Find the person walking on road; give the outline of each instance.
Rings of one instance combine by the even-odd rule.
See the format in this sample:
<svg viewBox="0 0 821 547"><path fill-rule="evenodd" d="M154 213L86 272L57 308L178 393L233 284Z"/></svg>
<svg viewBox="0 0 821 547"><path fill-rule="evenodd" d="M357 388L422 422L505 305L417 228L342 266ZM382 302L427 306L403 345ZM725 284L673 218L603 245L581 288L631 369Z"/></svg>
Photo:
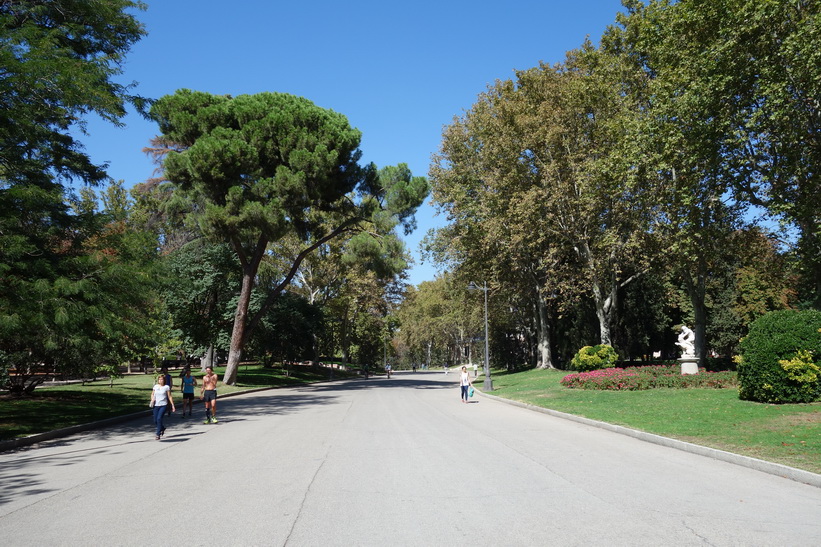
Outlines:
<svg viewBox="0 0 821 547"><path fill-rule="evenodd" d="M195 390L197 383L196 379L191 374L191 370L187 367L184 372L181 382L181 388L183 400L183 413L182 417L184 418L186 414L186 406L188 409L188 416L191 416L192 412Z"/></svg>
<svg viewBox="0 0 821 547"><path fill-rule="evenodd" d="M169 389L169 391L173 389L173 378L166 366L162 366L162 374L165 379L165 384ZM170 416L171 412L170 408L166 408L166 415Z"/></svg>
<svg viewBox="0 0 821 547"><path fill-rule="evenodd" d="M461 397L463 404L468 402L469 395L468 391L471 386L472 388L472 382L466 366L462 366L461 370L460 379L460 383Z"/></svg>
<svg viewBox="0 0 821 547"><path fill-rule="evenodd" d="M217 394L216 389L218 381L218 377L213 371L212 367L206 367L206 374L203 378L203 384L201 390L201 395L205 405L206 415L205 424L214 424L218 423L216 416L216 404Z"/></svg>
<svg viewBox="0 0 821 547"><path fill-rule="evenodd" d="M155 437L158 441L165 433L164 418L168 405L170 404L172 413L175 409L170 387L166 383L164 374L157 377L157 383L153 386L150 405L152 407L155 426Z"/></svg>

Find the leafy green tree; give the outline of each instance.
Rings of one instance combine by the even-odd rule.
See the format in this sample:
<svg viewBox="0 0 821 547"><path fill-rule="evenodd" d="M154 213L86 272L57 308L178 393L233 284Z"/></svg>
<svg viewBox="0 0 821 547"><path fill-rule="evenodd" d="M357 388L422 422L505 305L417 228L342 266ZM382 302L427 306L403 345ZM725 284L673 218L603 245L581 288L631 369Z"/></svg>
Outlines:
<svg viewBox="0 0 821 547"><path fill-rule="evenodd" d="M464 278L490 279L498 284L525 292L536 304L535 313L528 313L536 327L539 349L539 365L546 367L552 366L548 299L543 297L547 287L555 290L562 281L556 242L548 233L532 229L533 211L542 197L539 191L538 173L527 168L520 160L524 138L517 122L521 101L516 101L516 90L511 82L501 82L481 95L472 109L445 129L440 152L435 156L431 171L435 198L453 223L425 240L429 251L438 262L449 263Z"/></svg>
<svg viewBox="0 0 821 547"><path fill-rule="evenodd" d="M483 331L482 305L466 291L467 283L452 275L446 273L437 277L434 281L423 282L417 289L409 288L396 314L399 324L397 337L401 345L408 347L421 364L435 365L446 362L452 365L458 364L464 356L464 349L473 346L476 335Z"/></svg>
<svg viewBox="0 0 821 547"><path fill-rule="evenodd" d="M312 305L303 297L287 290L275 302L273 306L269 307L259 325L249 340L249 350L269 362L286 360L293 361L302 361L312 356L316 334L323 327L323 317L321 309L317 305Z"/></svg>
<svg viewBox="0 0 821 547"><path fill-rule="evenodd" d="M767 312L791 308L797 301L795 274L789 263L788 257L778 250L777 241L770 235L758 228L737 231L733 236L730 245L733 251L725 268L713 283L710 293L711 299L711 311L708 326L711 333L710 348L723 356L731 356L737 353L739 341L746 335L749 325Z"/></svg>
<svg viewBox="0 0 821 547"><path fill-rule="evenodd" d="M714 32L714 28L699 21L690 21L686 12L655 2L646 7L633 7L632 15L620 18L624 28L611 28L604 41L605 47L626 58L639 61L639 67L651 75L646 88L648 106L637 119L642 128L636 135L656 180L657 213L660 219L658 234L664 239L670 271L686 289L693 312L696 355L704 360L708 346L707 327L709 320L709 290L714 280L722 277L732 251L730 243L732 235L740 225L744 210L743 203L726 199L730 189L729 181L721 175L722 143L726 136L726 128L712 98L715 94L714 83L705 78L703 56L680 55L680 50L690 48L693 40L700 40ZM659 35L660 27L666 29Z"/></svg>
<svg viewBox="0 0 821 547"><path fill-rule="evenodd" d="M130 87L115 83L112 79L122 73L121 65L130 48L145 34L143 27L129 11L145 8L144 3L130 0L45 2L33 0L0 2L0 144L0 179L5 185L29 183L47 191L55 178L76 178L89 183L98 183L106 179L104 168L93 164L71 133L72 128L83 130L85 126L84 116L93 113L114 124L120 124L127 105L144 106L144 99L130 94Z"/></svg>
<svg viewBox="0 0 821 547"><path fill-rule="evenodd" d="M662 263L659 268L654 268L635 282L624 288L620 301L619 319L614 338L616 346L622 350L623 356L628 359L649 359L655 351L667 354L675 348L674 344L673 327L682 322L670 296L675 291L669 280L668 272Z"/></svg>
<svg viewBox="0 0 821 547"><path fill-rule="evenodd" d="M344 233L356 231L363 222L379 223L380 218L395 215L407 223L428 191L424 179L401 180L390 186L381 186L374 166L360 166L360 132L350 127L345 116L318 107L306 99L280 93L265 93L233 97L181 90L175 94L161 98L152 107L150 115L160 126L162 142L174 144L164 159L166 178L204 204L199 218L202 231L209 237L229 243L237 256L242 270L242 281L231 340L231 347L224 381L232 385L236 380L237 367L249 333L261 319L263 313L290 283L305 257L322 245ZM266 300L254 316L249 315L249 306L257 274L271 244L289 235L298 237L305 244L292 263L283 271L277 286L267 292Z"/></svg>
<svg viewBox="0 0 821 547"><path fill-rule="evenodd" d="M725 0L718 4L702 2L686 2L681 8L689 17L718 27L706 43L694 44L718 52L715 61L721 68L711 81L724 84L710 98L720 106L728 130L722 148L724 155L723 172L731 181L739 199L764 207L796 228L799 234L796 253L800 260L802 299L821 310L821 219L818 214L818 197L821 193L821 111L818 100L821 95L821 64L818 53L821 48L821 4L813 0L783 0L763 2ZM703 72L709 74L709 66Z"/></svg>
<svg viewBox="0 0 821 547"><path fill-rule="evenodd" d="M163 300L174 325L180 334L186 354L212 356L221 334L230 331L231 323L225 316L239 289L238 269L235 255L226 244L215 244L201 237L166 255L163 259L166 274L163 281Z"/></svg>
<svg viewBox="0 0 821 547"><path fill-rule="evenodd" d="M821 66L817 54L821 40L821 5L814 1L683 0L677 2L655 0L645 3L634 0L625 3L629 11L618 18L623 31L610 35L624 38L626 54L639 62L655 82L653 117L675 127L686 164L670 162L677 145L661 126L645 132L668 144L667 169L677 168L682 177L698 180L699 186L709 179L715 198L723 199L732 192L738 202L759 205L799 230L798 252L803 280L804 299L818 308L821 283L821 229L817 213L817 197L821 192L821 181L817 167L821 157L820 116L816 98L821 96Z"/></svg>
<svg viewBox="0 0 821 547"><path fill-rule="evenodd" d="M602 343L610 343L620 289L635 280L646 269L648 230L651 220L642 165L630 138L634 117L642 105L643 96L624 92L639 88L644 76L620 56L611 56L587 44L569 54L564 64L553 67L544 65L518 74L515 82L497 82L468 112L445 130L441 151L431 169L434 197L446 210L456 226L447 228L456 237L444 236L451 246L462 246L455 254L458 261L475 261L474 252L506 277L515 272L514 283L533 294L542 366L551 366L550 345L551 316L556 317L564 300L571 303L577 294L588 294L594 301Z"/></svg>
<svg viewBox="0 0 821 547"><path fill-rule="evenodd" d="M106 180L105 167L93 164L73 135L75 130L84 130L85 115L92 113L118 125L128 104L142 108L144 100L130 94L130 88L113 82L126 53L145 31L129 10L145 6L128 0L50 2L26 1L0 2L0 209L0 350L6 354L1 367L20 370L42 365L66 374L86 374L124 357L140 336L139 311L143 308L146 277L128 256L132 249L120 225L97 217L87 199L77 201L81 206L72 211L67 183L74 179L93 185Z"/></svg>
<svg viewBox="0 0 821 547"><path fill-rule="evenodd" d="M152 256L145 248L145 238L129 229L125 221L93 209L85 210L95 194L87 192L85 198L74 203L76 211L70 222L71 231L43 231L27 230L26 246L8 247L2 267L4 274L0 336L6 357L5 365L22 372L42 367L69 377L89 377L103 372L117 375L119 364L138 355L145 342L152 337L148 320L156 306ZM12 384L14 390L32 390L36 384ZM53 221L48 228L54 229Z"/></svg>
<svg viewBox="0 0 821 547"><path fill-rule="evenodd" d="M324 344L327 354L336 354L337 349L341 350L343 355L347 355L344 347L335 347L334 340L345 343L340 334L349 330L343 323L352 317L347 313L335 313L348 308L348 299L360 297L349 289L359 287L382 294L389 289L393 281L403 277L409 265L409 257L403 242L399 239L395 229L401 224L406 224L405 231L413 228L411 217L406 221L386 215L379 219L379 224L369 222L363 231L345 234L320 246L302 261L289 290L302 295L312 304L323 308L328 319L324 333L317 333L312 360L317 361L320 357L320 338L325 338ZM304 245L297 237L286 237L272 246L272 281L276 282L279 273L292 263ZM395 187L400 182L414 179L405 164L379 169L380 187ZM366 272L372 272L377 283L349 284L351 279L362 275Z"/></svg>

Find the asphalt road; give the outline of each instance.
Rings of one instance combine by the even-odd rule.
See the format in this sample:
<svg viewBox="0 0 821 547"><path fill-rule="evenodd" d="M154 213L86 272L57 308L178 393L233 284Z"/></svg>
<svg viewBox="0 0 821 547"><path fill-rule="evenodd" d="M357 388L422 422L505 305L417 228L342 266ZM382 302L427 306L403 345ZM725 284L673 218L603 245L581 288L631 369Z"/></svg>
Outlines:
<svg viewBox="0 0 821 547"><path fill-rule="evenodd" d="M0 542L4 545L270 545L274 546L435 545L612 545L821 546L821 488L805 484L477 396L468 404L460 403L456 374L418 373L254 393L219 401L219 425L203 425L201 406L192 420L173 415L164 440L156 441L148 418L0 454Z"/></svg>

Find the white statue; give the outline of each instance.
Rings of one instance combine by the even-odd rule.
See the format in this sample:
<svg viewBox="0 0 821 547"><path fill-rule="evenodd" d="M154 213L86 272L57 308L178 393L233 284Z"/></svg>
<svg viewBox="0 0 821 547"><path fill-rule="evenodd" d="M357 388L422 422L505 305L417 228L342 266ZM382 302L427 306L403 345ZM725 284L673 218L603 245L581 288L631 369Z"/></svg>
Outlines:
<svg viewBox="0 0 821 547"><path fill-rule="evenodd" d="M694 345L695 335L693 331L685 325L682 325L681 329L681 333L678 337L677 345L681 347L683 351L682 357L695 357L695 349Z"/></svg>

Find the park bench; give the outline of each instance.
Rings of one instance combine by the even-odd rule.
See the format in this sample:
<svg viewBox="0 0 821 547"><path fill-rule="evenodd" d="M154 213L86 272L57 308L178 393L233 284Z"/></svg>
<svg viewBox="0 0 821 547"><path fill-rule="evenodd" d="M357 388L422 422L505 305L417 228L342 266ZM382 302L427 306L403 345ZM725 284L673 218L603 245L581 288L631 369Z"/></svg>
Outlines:
<svg viewBox="0 0 821 547"><path fill-rule="evenodd" d="M7 369L7 377L4 388L10 392L15 394L30 393L39 385L43 383L48 378L54 376L54 372L50 368L43 365L34 365L24 369L14 368Z"/></svg>

